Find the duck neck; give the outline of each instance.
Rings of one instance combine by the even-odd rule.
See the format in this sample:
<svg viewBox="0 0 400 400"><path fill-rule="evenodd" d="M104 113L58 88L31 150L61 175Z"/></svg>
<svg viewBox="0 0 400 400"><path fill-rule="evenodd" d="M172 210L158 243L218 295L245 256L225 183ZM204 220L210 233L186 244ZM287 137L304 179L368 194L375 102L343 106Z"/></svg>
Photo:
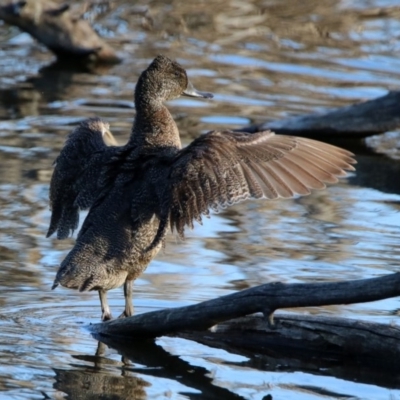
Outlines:
<svg viewBox="0 0 400 400"><path fill-rule="evenodd" d="M160 100L148 99L142 96L135 96L136 117L134 123L131 136L129 142L130 144L144 148L166 147L181 148L181 143L177 126L172 116L166 107L162 103Z"/></svg>

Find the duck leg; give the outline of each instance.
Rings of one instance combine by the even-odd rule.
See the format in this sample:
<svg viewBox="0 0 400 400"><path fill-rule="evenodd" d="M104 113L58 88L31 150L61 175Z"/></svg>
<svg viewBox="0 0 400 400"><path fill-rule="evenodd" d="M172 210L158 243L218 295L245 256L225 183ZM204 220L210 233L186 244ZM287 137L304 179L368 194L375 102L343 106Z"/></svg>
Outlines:
<svg viewBox="0 0 400 400"><path fill-rule="evenodd" d="M133 315L134 313L134 309L132 301L133 291L133 281L131 280L126 280L124 284L125 309L124 312L121 314L119 318L129 317Z"/></svg>
<svg viewBox="0 0 400 400"><path fill-rule="evenodd" d="M103 290L98 290L101 304L102 314L102 318L101 316L102 321L106 321L111 319L112 318L110 309L108 304L107 295L107 291Z"/></svg>

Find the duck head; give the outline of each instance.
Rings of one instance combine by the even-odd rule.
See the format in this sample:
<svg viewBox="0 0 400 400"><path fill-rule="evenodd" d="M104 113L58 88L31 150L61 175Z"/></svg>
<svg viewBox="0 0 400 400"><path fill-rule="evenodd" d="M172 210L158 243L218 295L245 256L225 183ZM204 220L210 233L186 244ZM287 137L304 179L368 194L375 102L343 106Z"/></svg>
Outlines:
<svg viewBox="0 0 400 400"><path fill-rule="evenodd" d="M178 63L162 55L158 55L145 71L141 75L138 81L135 92L135 103L144 98L147 100L158 100L162 102L174 99L183 95L200 98L210 98L214 97L211 93L203 92L196 90L188 78L185 69Z"/></svg>

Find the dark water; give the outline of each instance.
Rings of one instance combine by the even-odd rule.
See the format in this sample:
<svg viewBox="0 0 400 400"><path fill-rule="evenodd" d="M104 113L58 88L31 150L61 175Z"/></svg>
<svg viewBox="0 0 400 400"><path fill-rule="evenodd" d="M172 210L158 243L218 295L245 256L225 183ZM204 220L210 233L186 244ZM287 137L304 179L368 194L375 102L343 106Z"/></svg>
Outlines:
<svg viewBox="0 0 400 400"><path fill-rule="evenodd" d="M183 63L197 89L216 93L213 101L176 100L168 103L186 142L209 129L230 128L322 110L380 96L400 86L400 28L398 4L393 0L348 1L344 0L269 1L213 0L205 2L139 1L132 7L128 1L114 1L112 7L89 14L98 30L126 57L122 64L90 74L42 69L51 63L52 56L28 36L6 25L0 25L0 399L143 399L228 399L233 398L260 399L269 394L275 399L400 399L399 379L372 375L360 380L357 375L344 377L335 369L286 368L254 355L237 355L182 339L160 338L154 343L141 344L123 357L114 349L99 345L83 327L99 320L100 310L97 294L64 290L50 291L56 268L73 244L73 240L59 241L44 237L49 222L48 189L53 161L72 127L81 119L98 114L108 121L121 144L127 140L134 115L132 96L137 77L155 55L162 53ZM135 285L134 301L137 312L190 304L268 281L305 282L374 277L396 271L400 263L399 162L357 144L358 169L338 184L304 198L288 201L243 203L209 219L188 234L185 243L170 237L165 252L161 253ZM293 312L335 315L398 325L399 298L372 303L293 310ZM398 132L391 132L379 138L369 139L369 143L383 142L395 156ZM124 305L121 289L109 292L111 307L117 315Z"/></svg>

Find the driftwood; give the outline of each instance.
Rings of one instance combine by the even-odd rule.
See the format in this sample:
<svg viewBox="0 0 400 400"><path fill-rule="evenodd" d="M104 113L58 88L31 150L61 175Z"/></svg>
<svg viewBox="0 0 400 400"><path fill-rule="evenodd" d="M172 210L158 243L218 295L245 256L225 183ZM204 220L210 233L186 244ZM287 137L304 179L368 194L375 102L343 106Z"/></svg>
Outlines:
<svg viewBox="0 0 400 400"><path fill-rule="evenodd" d="M71 12L69 4L62 4L56 3L50 0L26 0L22 1L10 1L4 5L0 6L0 19L2 19L7 23L15 26L28 33L48 48L57 56L58 60L62 60L71 64L76 63L117 63L121 61L120 57L116 53L104 40L100 38L87 21L82 18L82 15L75 15Z"/></svg>
<svg viewBox="0 0 400 400"><path fill-rule="evenodd" d="M389 364L400 359L400 328L395 326L381 325L346 319L280 315L273 324L271 315L275 310L283 308L356 303L374 301L391 297L400 296L400 272L377 278L338 282L298 284L269 283L194 305L145 313L128 318L91 325L89 329L93 335L106 343L110 341L130 342L134 339L152 338L163 335L172 335L188 338L217 347L232 347L246 349L261 353L266 350L285 351L291 354L311 351L340 358L361 357L377 366L377 359ZM261 311L265 316L254 315L243 317Z"/></svg>
<svg viewBox="0 0 400 400"><path fill-rule="evenodd" d="M400 126L400 91L392 91L387 94L378 98L360 103L331 110L321 113L310 114L291 118L279 121L266 122L237 129L237 131L249 132L252 133L269 129L277 133L308 137L313 137L321 139L328 138L337 138L342 136L354 138L361 138L385 132L396 129Z"/></svg>

